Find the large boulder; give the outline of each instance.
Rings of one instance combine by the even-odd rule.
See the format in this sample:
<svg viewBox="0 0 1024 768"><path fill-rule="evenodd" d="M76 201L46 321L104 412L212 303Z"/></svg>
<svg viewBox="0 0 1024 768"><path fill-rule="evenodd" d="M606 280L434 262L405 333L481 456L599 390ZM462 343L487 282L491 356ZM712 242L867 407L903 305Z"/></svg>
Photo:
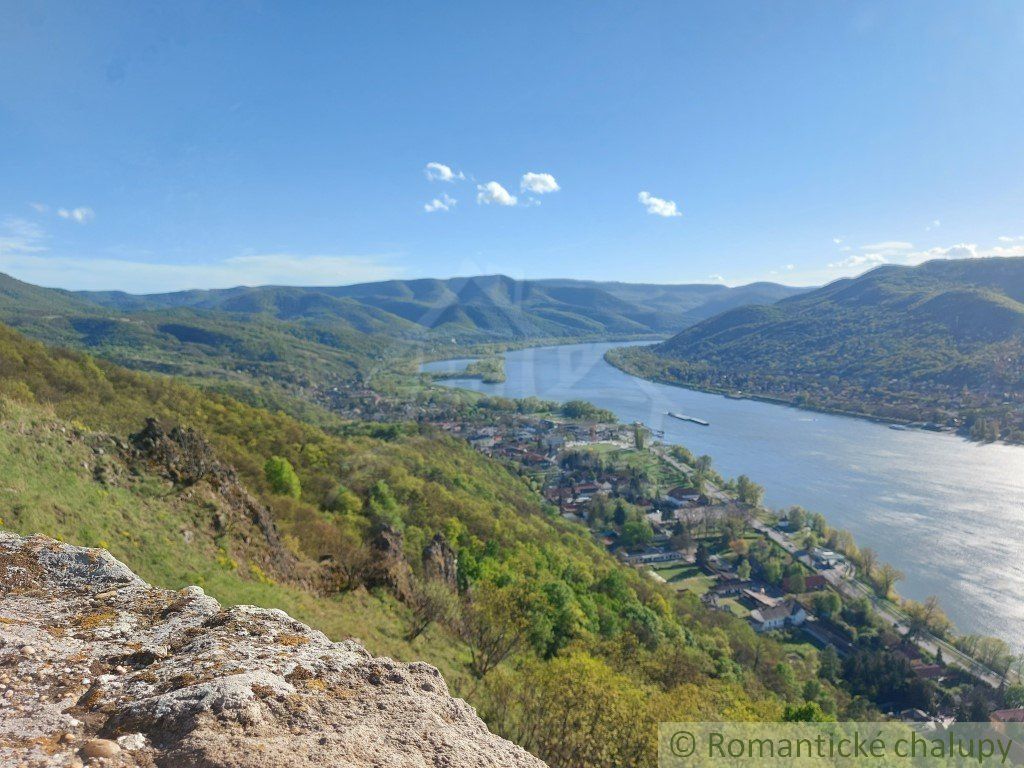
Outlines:
<svg viewBox="0 0 1024 768"><path fill-rule="evenodd" d="M0 766L173 766L177 768L284 768L295 766L385 766L397 768L435 766L540 767L543 763L516 746L490 733L468 704L450 696L440 672L425 663L405 664L372 656L354 641L336 643L280 611L241 606L226 609L196 586L176 592L151 587L105 551L68 546L42 536L24 538L0 532Z"/></svg>

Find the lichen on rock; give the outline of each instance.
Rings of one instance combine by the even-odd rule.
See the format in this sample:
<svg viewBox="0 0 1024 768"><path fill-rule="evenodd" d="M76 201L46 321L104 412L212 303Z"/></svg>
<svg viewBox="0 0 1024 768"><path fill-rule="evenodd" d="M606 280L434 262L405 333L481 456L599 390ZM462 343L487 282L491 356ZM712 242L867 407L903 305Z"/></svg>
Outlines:
<svg viewBox="0 0 1024 768"><path fill-rule="evenodd" d="M24 537L0 533L0 765L41 766L103 765L108 767L259 768L302 766L543 766L541 761L490 732L468 704L450 696L441 674L430 665L375 658L354 641L334 642L281 611L242 606L224 608L196 586L176 592L151 587L105 551L68 546L42 536Z"/></svg>

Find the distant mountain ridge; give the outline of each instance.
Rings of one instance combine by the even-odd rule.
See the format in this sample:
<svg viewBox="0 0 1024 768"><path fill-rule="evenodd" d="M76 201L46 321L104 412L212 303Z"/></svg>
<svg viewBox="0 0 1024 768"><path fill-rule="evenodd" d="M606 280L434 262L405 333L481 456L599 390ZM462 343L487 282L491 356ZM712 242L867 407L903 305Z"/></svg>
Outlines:
<svg viewBox="0 0 1024 768"><path fill-rule="evenodd" d="M612 355L626 369L696 387L766 396L802 404L910 420L933 421L974 429L977 434L1015 436L1024 424L1024 257L936 261L912 267L889 265L771 305L735 308L694 325L654 348Z"/></svg>
<svg viewBox="0 0 1024 768"><path fill-rule="evenodd" d="M339 318L366 332L385 332L402 337L429 335L450 336L471 342L607 335L656 335L674 332L693 322L742 304L772 302L806 290L772 283L757 283L733 288L715 284L658 285L568 280L516 280L499 274L463 278L398 280L333 287L288 287L270 286L190 291L139 296L116 292L75 292L72 296L94 304L123 311L186 308L247 314L268 314L280 319Z"/></svg>
<svg viewBox="0 0 1024 768"><path fill-rule="evenodd" d="M482 344L520 344L658 337L677 331L723 304L731 306L750 301L771 301L801 290L770 284L731 288L715 285L650 286L572 281L518 281L503 276L397 281L319 288L269 286L187 291L141 296L117 292L75 292L37 287L0 274L0 320L43 342L83 349L123 366L195 379L263 406L295 411L298 402L321 402L339 389L357 388L371 376L421 355L448 355L456 343L463 349Z"/></svg>

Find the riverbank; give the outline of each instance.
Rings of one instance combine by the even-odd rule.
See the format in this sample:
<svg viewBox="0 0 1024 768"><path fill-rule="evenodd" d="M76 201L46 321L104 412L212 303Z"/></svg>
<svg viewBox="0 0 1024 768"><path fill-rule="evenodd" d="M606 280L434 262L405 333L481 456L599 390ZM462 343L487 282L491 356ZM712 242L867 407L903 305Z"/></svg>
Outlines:
<svg viewBox="0 0 1024 768"><path fill-rule="evenodd" d="M892 563L907 575L898 591L920 602L937 593L956 626L1009 640L1018 649L1024 632L1024 606L1018 596L1024 589L1024 552L1018 535L1024 518L1024 450L1018 446L972 443L952 434L928 434L918 430L891 430L878 420L823 413L751 399L738 400L634 377L602 359L616 344L601 343L512 351L505 358L507 382L491 386L476 380L443 383L487 397L538 398L549 401L587 400L614 412L623 423L639 421L665 433L664 442L687 445L694 453L714 456L719 470L727 476L747 475L765 480L767 504L777 509L797 505L824 513L832 525L850 530L860 544L878 551L880 561ZM670 411L692 414L710 422L710 427L693 426L664 415Z"/></svg>
<svg viewBox="0 0 1024 768"><path fill-rule="evenodd" d="M813 402L798 402L794 399L750 392L738 392L733 389L684 382L641 367L630 354L623 354L629 347L618 347L608 350L604 355L604 360L625 374L664 385L721 396L736 400L748 400L813 412L869 421L874 423L904 427L926 432L955 434L971 442L1001 442L1008 445L1020 445L1020 442L974 440L968 432L944 426L923 426L921 421L882 415L868 411L839 408Z"/></svg>

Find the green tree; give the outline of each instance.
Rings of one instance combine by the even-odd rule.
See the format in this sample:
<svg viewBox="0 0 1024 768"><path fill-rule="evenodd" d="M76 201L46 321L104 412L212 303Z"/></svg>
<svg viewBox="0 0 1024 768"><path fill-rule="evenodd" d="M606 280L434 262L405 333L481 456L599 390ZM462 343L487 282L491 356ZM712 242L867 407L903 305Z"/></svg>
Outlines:
<svg viewBox="0 0 1024 768"><path fill-rule="evenodd" d="M457 616L459 604L458 597L446 584L438 580L429 580L424 582L416 582L413 586L412 594L408 602L412 612L412 618L406 639L411 641L417 638L434 622L449 623Z"/></svg>
<svg viewBox="0 0 1024 768"><path fill-rule="evenodd" d="M752 506L757 507L761 505L764 495L764 488L751 480L747 475L740 475L737 479L737 495L740 502Z"/></svg>
<svg viewBox="0 0 1024 768"><path fill-rule="evenodd" d="M859 551L859 563L863 576L870 581L873 577L875 568L878 563L878 557L875 551L871 548L864 547Z"/></svg>
<svg viewBox="0 0 1024 768"><path fill-rule="evenodd" d="M834 682L838 680L841 672L841 666L837 651L833 645L829 644L822 651L819 656L819 667L818 672L819 676L826 680Z"/></svg>
<svg viewBox="0 0 1024 768"><path fill-rule="evenodd" d="M646 545L653 540L653 531L650 524L647 520L634 520L626 523L623 527L620 539L626 547Z"/></svg>
<svg viewBox="0 0 1024 768"><path fill-rule="evenodd" d="M647 440L649 432L640 422L634 422L633 428L634 436L634 447L639 451L645 450L647 444Z"/></svg>
<svg viewBox="0 0 1024 768"><path fill-rule="evenodd" d="M828 715L822 711L821 707L815 700L801 705L786 705L782 718L782 722L831 722L835 721L835 717Z"/></svg>
<svg viewBox="0 0 1024 768"><path fill-rule="evenodd" d="M1024 684L1015 683L1007 686L1004 695L1004 706L1007 708L1015 708L1024 707Z"/></svg>
<svg viewBox="0 0 1024 768"><path fill-rule="evenodd" d="M813 604L815 612L828 618L832 618L837 615L842 608L842 602L838 595L830 591L825 591L818 594L814 597Z"/></svg>
<svg viewBox="0 0 1024 768"><path fill-rule="evenodd" d="M531 618L523 590L512 587L500 587L490 582L484 581L475 585L463 610L458 629L471 654L470 669L474 676L481 678L524 644L531 626Z"/></svg>
<svg viewBox="0 0 1024 768"><path fill-rule="evenodd" d="M702 541L697 545L695 556L695 563L700 567L705 567L708 563L710 554L705 543Z"/></svg>
<svg viewBox="0 0 1024 768"><path fill-rule="evenodd" d="M377 522L391 527L400 530L405 526L401 514L401 508L392 490L387 481L380 479L372 486L369 496L369 509L373 519Z"/></svg>
<svg viewBox="0 0 1024 768"><path fill-rule="evenodd" d="M789 592L795 594L803 594L806 590L806 580L802 569L798 567L786 576Z"/></svg>
<svg viewBox="0 0 1024 768"><path fill-rule="evenodd" d="M325 505L327 510L340 514L357 514L362 510L363 504L359 496L344 486L339 484L333 493L329 496Z"/></svg>
<svg viewBox="0 0 1024 768"><path fill-rule="evenodd" d="M886 563L879 568L876 577L876 582L878 594L883 597L888 597L896 583L904 577L903 573L891 565Z"/></svg>
<svg viewBox="0 0 1024 768"><path fill-rule="evenodd" d="M289 460L279 456L273 456L264 463L264 476L273 493L297 499L301 498L301 486L299 478Z"/></svg>
<svg viewBox="0 0 1024 768"><path fill-rule="evenodd" d="M744 558L739 564L737 568L737 574L741 579L746 580L750 578L751 572L751 566L748 559Z"/></svg>

